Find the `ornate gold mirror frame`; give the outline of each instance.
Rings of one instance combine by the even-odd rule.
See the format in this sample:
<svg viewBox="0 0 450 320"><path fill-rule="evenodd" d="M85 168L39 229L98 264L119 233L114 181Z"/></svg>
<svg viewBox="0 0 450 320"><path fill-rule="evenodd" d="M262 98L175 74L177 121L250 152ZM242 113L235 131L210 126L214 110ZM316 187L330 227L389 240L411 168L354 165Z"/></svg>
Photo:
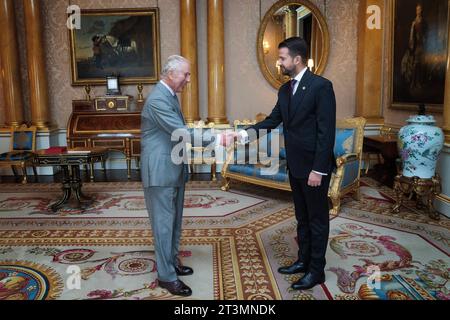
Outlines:
<svg viewBox="0 0 450 320"><path fill-rule="evenodd" d="M312 13L312 17L313 24L317 24L315 29L321 33L312 49L320 53L315 60L314 73L319 75L323 74L328 60L330 44L329 32L327 24L325 19L318 8L308 0L280 0L273 5L264 16L259 29L257 43L257 53L259 66L265 78L274 88L279 89L283 83L289 79L285 78L281 75L271 71L266 61L266 57L270 48L271 50L278 49L278 43L269 43L265 39L266 31L268 24L276 19L275 15L285 7L289 8L289 6L304 6ZM276 52L276 58L274 58L273 65L276 66L278 54ZM282 35L288 35L285 29Z"/></svg>

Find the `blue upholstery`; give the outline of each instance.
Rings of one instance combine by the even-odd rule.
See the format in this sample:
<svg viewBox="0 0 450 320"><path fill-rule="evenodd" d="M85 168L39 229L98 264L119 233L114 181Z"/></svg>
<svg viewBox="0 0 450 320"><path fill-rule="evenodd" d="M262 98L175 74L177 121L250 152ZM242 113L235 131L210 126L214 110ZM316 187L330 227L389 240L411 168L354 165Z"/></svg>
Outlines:
<svg viewBox="0 0 450 320"><path fill-rule="evenodd" d="M335 142L334 153L336 158L338 158L344 155L345 154L353 153L354 149L355 129L337 129L336 132Z"/></svg>
<svg viewBox="0 0 450 320"><path fill-rule="evenodd" d="M13 133L14 137L13 138L13 150L22 151L29 151L33 149L33 132L31 131L19 131Z"/></svg>
<svg viewBox="0 0 450 320"><path fill-rule="evenodd" d="M277 167L271 168L258 165L250 165L252 164L242 165L237 164L235 165L231 165L227 168L231 172L247 175L245 176L250 176L267 180L271 180L279 182L285 182L285 183L289 182L289 177L287 173L287 166L286 161L281 161ZM275 170L276 173L274 174L271 173Z"/></svg>
<svg viewBox="0 0 450 320"><path fill-rule="evenodd" d="M360 162L358 161L354 161L344 164L344 174L341 186L341 188L345 188L352 184L356 180L357 180L359 176Z"/></svg>
<svg viewBox="0 0 450 320"><path fill-rule="evenodd" d="M0 161L24 161L28 160L32 158L34 154L32 152L28 152L24 151L25 152L10 152L4 153L0 155Z"/></svg>

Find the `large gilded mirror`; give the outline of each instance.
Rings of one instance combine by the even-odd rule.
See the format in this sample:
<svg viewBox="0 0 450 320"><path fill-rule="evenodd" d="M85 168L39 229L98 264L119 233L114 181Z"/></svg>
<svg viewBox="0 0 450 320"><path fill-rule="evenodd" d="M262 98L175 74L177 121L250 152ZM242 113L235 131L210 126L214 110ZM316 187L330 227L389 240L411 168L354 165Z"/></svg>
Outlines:
<svg viewBox="0 0 450 320"><path fill-rule="evenodd" d="M308 66L315 74L321 75L324 71L328 59L329 51L329 31L325 19L318 8L308 0L280 0L273 5L262 20L258 35L257 46L258 61L262 72L271 85L277 89L290 78L283 75L278 64L278 44L288 37L299 36L305 39L309 45L310 51Z"/></svg>

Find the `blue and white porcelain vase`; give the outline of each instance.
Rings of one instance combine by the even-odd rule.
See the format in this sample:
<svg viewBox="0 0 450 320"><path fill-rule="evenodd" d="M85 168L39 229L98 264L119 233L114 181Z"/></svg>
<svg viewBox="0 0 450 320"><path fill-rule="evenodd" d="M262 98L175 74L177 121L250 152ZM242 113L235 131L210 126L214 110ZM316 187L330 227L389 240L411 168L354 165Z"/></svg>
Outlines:
<svg viewBox="0 0 450 320"><path fill-rule="evenodd" d="M436 121L433 116L420 115L416 116L412 116L407 121L408 125L401 128L399 132L399 150L403 164L403 176L408 177L417 177L427 179L434 177L438 157L444 145L444 134L441 128L435 126Z"/></svg>

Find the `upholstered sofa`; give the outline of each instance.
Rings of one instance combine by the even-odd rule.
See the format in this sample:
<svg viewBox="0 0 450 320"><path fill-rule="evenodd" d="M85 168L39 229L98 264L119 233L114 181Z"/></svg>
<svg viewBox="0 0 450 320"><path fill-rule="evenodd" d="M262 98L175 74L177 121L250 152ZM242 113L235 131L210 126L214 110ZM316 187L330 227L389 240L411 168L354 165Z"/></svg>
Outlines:
<svg viewBox="0 0 450 320"><path fill-rule="evenodd" d="M265 137L261 137L260 141L256 141L245 148L245 152L238 152L243 150L243 146L235 146L227 150L227 156L222 171L223 182L222 189L228 191L233 180L249 183L282 190L291 191L287 169L286 155L281 125L278 129L271 132ZM334 150L337 168L332 175L329 191L329 197L332 203L332 208L329 214L336 215L339 213L342 197L349 193L353 193L355 197L359 199L360 176L362 157L362 149L366 119L360 117L337 121L335 145ZM259 160L264 160L264 164L249 161L258 151L265 156ZM270 145L277 145L272 140L277 139L279 147L279 154L270 154Z"/></svg>

